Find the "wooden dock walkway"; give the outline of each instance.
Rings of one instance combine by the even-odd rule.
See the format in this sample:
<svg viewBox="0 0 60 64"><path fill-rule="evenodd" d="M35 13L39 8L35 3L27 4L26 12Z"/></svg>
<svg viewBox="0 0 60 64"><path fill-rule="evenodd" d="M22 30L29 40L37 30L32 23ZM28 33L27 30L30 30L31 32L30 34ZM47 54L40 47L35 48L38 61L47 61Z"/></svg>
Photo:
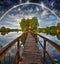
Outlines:
<svg viewBox="0 0 60 64"><path fill-rule="evenodd" d="M22 56L23 60L23 64L43 64L42 58L40 54L40 51L37 45L36 41L32 35L30 34L32 33L28 33L25 45L24 46L24 50Z"/></svg>
<svg viewBox="0 0 60 64"><path fill-rule="evenodd" d="M8 52L8 54L12 47L13 48L13 46L15 46L16 45L17 47L16 53L15 53L13 58L12 61L10 61L11 62L11 64L15 64L15 60L16 60L16 64L47 64L47 62L46 62L46 55L49 59L50 62L49 64L56 64L56 62L52 58L46 49L46 43L48 43L53 46L56 50L60 51L60 45L57 45L56 43L41 35L37 34L37 33L32 33L29 31L26 33L21 34L21 35L8 44L9 44L4 47L0 50L0 64L2 64L1 62L4 62L3 64L5 64L6 60L5 60L6 58L5 58ZM36 41L36 38L34 36L38 36L41 37L44 41L43 43L45 43L43 45L39 42L43 50L43 57L40 55L40 51L37 45L37 41ZM22 56L20 56L20 47L21 47L21 43L20 43L20 40L23 35L26 34L26 37L25 36L26 40L25 39L24 50L23 50ZM11 60L11 58L9 57L9 60ZM39 41L39 40L38 40ZM3 60L4 59L4 60ZM8 62L8 61L7 62ZM8 64L9 64L9 63Z"/></svg>

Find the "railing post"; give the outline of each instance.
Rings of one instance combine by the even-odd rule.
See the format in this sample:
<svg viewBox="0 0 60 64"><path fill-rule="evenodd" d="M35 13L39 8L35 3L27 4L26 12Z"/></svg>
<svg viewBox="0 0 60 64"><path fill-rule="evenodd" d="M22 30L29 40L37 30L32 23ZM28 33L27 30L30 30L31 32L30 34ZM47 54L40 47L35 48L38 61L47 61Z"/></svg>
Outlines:
<svg viewBox="0 0 60 64"><path fill-rule="evenodd" d="M17 44L17 63L19 64L20 58L20 43L18 39Z"/></svg>
<svg viewBox="0 0 60 64"><path fill-rule="evenodd" d="M11 63L11 56L9 51L9 63Z"/></svg>
<svg viewBox="0 0 60 64"><path fill-rule="evenodd" d="M22 64L22 58L20 56L20 43L18 39L17 44L17 64Z"/></svg>
<svg viewBox="0 0 60 64"><path fill-rule="evenodd" d="M45 63L46 61L46 40L44 40L44 56L43 57Z"/></svg>

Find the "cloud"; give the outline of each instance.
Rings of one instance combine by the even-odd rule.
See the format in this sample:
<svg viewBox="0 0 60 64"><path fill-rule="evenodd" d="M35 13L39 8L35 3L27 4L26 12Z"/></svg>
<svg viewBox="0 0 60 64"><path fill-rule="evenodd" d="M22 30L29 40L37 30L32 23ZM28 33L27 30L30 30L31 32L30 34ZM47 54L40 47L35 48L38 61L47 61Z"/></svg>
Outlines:
<svg viewBox="0 0 60 64"><path fill-rule="evenodd" d="M22 7L24 6L21 7L20 6L16 8L15 8L12 10L7 14L6 15L0 22L0 26L5 26L13 28L17 28L18 27L19 28L20 27L19 23L23 17L24 18L27 19L27 18L31 19L33 17L37 17L38 18L39 26L39 27L43 27L55 25L60 21L56 20L56 17L51 13L47 10L46 9L42 11L42 9L37 6L36 7L32 6L28 5L30 6L25 6L27 8Z"/></svg>
<svg viewBox="0 0 60 64"><path fill-rule="evenodd" d="M18 11L21 11L21 8L18 8Z"/></svg>
<svg viewBox="0 0 60 64"><path fill-rule="evenodd" d="M1 20L0 25L1 26L5 26L11 28L20 28L20 25L19 24L22 18L26 18L24 19L30 18L30 20L33 16L34 18L34 14L29 15L31 14L30 13L28 14L24 12L26 11L23 12L22 10L22 14L20 13L14 14L16 13L11 14L13 13L9 14L9 13ZM31 10L32 10L32 9L31 8ZM18 10L17 9L17 11L18 11ZM29 10L28 9L28 11L29 11Z"/></svg>
<svg viewBox="0 0 60 64"><path fill-rule="evenodd" d="M40 10L37 6L36 9L37 12Z"/></svg>
<svg viewBox="0 0 60 64"><path fill-rule="evenodd" d="M33 12L33 11L32 7L29 11L29 12Z"/></svg>
<svg viewBox="0 0 60 64"><path fill-rule="evenodd" d="M49 14L46 10L44 10L41 15L42 18L46 18Z"/></svg>

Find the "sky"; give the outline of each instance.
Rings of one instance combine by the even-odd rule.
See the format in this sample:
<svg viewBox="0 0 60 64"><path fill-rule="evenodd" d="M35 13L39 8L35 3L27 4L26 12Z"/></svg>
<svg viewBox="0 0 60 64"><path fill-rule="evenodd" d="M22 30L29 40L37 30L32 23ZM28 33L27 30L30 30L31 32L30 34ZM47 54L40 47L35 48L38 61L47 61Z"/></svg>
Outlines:
<svg viewBox="0 0 60 64"><path fill-rule="evenodd" d="M33 17L37 17L39 23L39 27L43 28L49 26L56 26L58 22L59 24L60 22L55 15L51 13L48 9L44 8L44 5L43 7L39 6L35 5L37 4L29 5L24 5L16 7L17 4L25 3L28 2L26 3L31 2L33 2L41 4L42 3L51 9L55 12L59 14L57 15L60 16L59 13L60 15L59 11L56 11L59 9L55 9L55 7L58 8L60 7L58 6L60 3L60 1L58 4L57 2L57 6L55 2L57 0L0 0L0 18L2 17L2 19L0 19L0 26L0 27L4 26L10 28L14 28L12 29L16 28L20 28L19 22L20 22L22 18L28 19L27 18L31 19ZM13 7L14 6L15 6L12 10L5 15L4 14L6 11ZM54 39L54 41L56 41L54 37L51 38L51 37L52 36L48 35L49 38ZM2 38L1 37L2 41L6 42L3 40L4 38L3 38ZM55 53L54 53L55 55L56 56L56 54L55 54L57 52L55 51ZM50 52L51 54L51 52L53 49L49 49L52 50ZM10 33L10 37L11 39L11 35ZM47 35L45 35L46 36L47 38ZM52 52L53 54L54 51ZM5 36L5 40L6 38ZM7 39L6 41L8 41ZM46 48L48 49L50 48Z"/></svg>
<svg viewBox="0 0 60 64"><path fill-rule="evenodd" d="M37 17L39 24L39 26L37 26L43 28L49 26L53 26L51 25L55 26L58 25L56 24L60 22L59 21L55 15L53 14L47 9L41 6L39 6L36 4L28 4L30 3L26 4L19 6L21 5L17 6L16 6L9 12L0 20L0 27L5 26L5 27L14 28L20 28L20 24L19 24L22 18L28 19L27 18L31 19L33 17Z"/></svg>
<svg viewBox="0 0 60 64"><path fill-rule="evenodd" d="M57 8L58 10L60 2L59 0L57 6L55 2L57 1L55 0L0 0L0 17L9 9L15 5L27 2L31 2L40 3L42 2L47 6L52 9Z"/></svg>
<svg viewBox="0 0 60 64"><path fill-rule="evenodd" d="M40 9L38 5L37 7L34 5L31 6L31 5L26 6L26 5L18 7L15 8L6 14L6 15L5 14L8 10L14 6L18 5L19 4L26 3L30 2L28 3L32 2L35 3L33 2L37 3L42 4L42 3L53 11L60 17L60 13L57 8L56 10L55 7L57 7L58 9L59 5L59 0L57 6L56 3L58 1L54 0L0 0L0 23L0 27L5 26L11 28L19 28L20 27L19 23L22 18L30 18L34 17L34 16L38 18L39 26L39 27L43 27L41 28L54 25L54 26L58 25L56 24L59 23L59 20L57 20L56 16L49 11L45 10L44 7L40 7ZM3 18L1 17L4 15L5 15L5 16ZM27 6L28 9L26 9ZM30 8L29 9L29 7L30 7ZM2 18L2 20L1 19Z"/></svg>

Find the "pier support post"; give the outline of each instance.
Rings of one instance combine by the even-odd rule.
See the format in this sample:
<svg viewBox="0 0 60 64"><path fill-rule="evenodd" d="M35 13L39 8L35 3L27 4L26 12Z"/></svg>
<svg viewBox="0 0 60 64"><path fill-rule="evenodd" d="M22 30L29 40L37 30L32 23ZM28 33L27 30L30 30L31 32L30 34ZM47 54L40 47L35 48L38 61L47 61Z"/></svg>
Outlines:
<svg viewBox="0 0 60 64"><path fill-rule="evenodd" d="M44 56L43 57L45 63L46 61L46 40L44 40Z"/></svg>

